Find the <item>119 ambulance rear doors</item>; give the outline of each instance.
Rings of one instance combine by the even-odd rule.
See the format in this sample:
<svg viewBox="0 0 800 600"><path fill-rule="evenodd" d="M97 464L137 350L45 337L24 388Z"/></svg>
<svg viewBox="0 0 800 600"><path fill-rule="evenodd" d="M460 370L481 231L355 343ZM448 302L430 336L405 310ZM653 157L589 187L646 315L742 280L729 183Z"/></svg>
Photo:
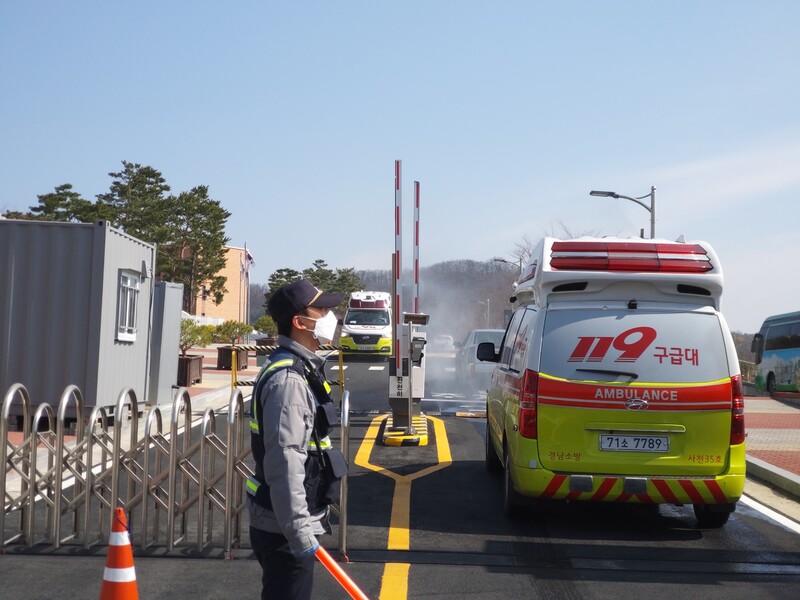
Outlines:
<svg viewBox="0 0 800 600"><path fill-rule="evenodd" d="M707 476L723 474L728 468L732 417L732 383L723 330L718 316L712 308L681 311L606 306L595 308L551 308L546 315L539 368L538 409L539 458L541 466L554 471L652 476Z"/></svg>

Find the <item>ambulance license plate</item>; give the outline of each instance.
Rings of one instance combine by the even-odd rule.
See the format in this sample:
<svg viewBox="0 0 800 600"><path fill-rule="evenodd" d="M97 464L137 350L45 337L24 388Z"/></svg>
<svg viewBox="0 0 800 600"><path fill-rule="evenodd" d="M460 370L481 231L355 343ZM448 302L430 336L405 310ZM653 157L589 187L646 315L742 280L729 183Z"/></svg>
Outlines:
<svg viewBox="0 0 800 600"><path fill-rule="evenodd" d="M669 436L623 435L600 435L600 450L605 451L616 451L649 452L664 453L669 451Z"/></svg>

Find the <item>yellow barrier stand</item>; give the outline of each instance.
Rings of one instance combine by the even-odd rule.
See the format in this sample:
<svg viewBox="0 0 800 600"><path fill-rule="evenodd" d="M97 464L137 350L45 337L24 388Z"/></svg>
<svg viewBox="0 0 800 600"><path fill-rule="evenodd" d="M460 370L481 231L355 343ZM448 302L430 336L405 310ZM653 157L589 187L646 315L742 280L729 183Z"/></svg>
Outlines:
<svg viewBox="0 0 800 600"><path fill-rule="evenodd" d="M238 363L237 348L234 344L231 349L231 388L234 389L237 385L237 375Z"/></svg>

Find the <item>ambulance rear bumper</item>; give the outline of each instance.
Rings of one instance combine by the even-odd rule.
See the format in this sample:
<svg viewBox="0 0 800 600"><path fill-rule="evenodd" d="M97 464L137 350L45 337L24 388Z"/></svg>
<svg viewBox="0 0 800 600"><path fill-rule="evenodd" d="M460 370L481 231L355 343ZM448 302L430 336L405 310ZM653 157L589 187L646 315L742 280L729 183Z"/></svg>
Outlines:
<svg viewBox="0 0 800 600"><path fill-rule="evenodd" d="M714 476L656 476L597 474L557 473L546 469L522 467L513 463L509 465L515 489L524 496L544 499L602 502L627 502L651 504L729 504L737 502L743 493L745 482L744 444L731 448L732 465L724 473Z"/></svg>

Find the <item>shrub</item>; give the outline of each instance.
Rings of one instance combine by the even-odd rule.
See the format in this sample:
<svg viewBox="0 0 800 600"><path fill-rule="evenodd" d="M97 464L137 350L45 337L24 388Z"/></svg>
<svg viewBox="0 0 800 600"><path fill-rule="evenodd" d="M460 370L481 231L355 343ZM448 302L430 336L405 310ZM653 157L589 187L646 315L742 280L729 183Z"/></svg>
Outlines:
<svg viewBox="0 0 800 600"><path fill-rule="evenodd" d="M230 320L224 322L216 327L216 337L220 340L234 345L238 339L248 334L252 331L252 327L245 323Z"/></svg>
<svg viewBox="0 0 800 600"><path fill-rule="evenodd" d="M192 347L208 345L211 341L211 337L209 333L208 329L195 323L192 319L182 319L179 341L179 349L182 356L186 356L187 351Z"/></svg>
<svg viewBox="0 0 800 600"><path fill-rule="evenodd" d="M254 329L255 329L268 335L275 335L277 332L277 327L273 319L268 315L264 314L255 322Z"/></svg>

